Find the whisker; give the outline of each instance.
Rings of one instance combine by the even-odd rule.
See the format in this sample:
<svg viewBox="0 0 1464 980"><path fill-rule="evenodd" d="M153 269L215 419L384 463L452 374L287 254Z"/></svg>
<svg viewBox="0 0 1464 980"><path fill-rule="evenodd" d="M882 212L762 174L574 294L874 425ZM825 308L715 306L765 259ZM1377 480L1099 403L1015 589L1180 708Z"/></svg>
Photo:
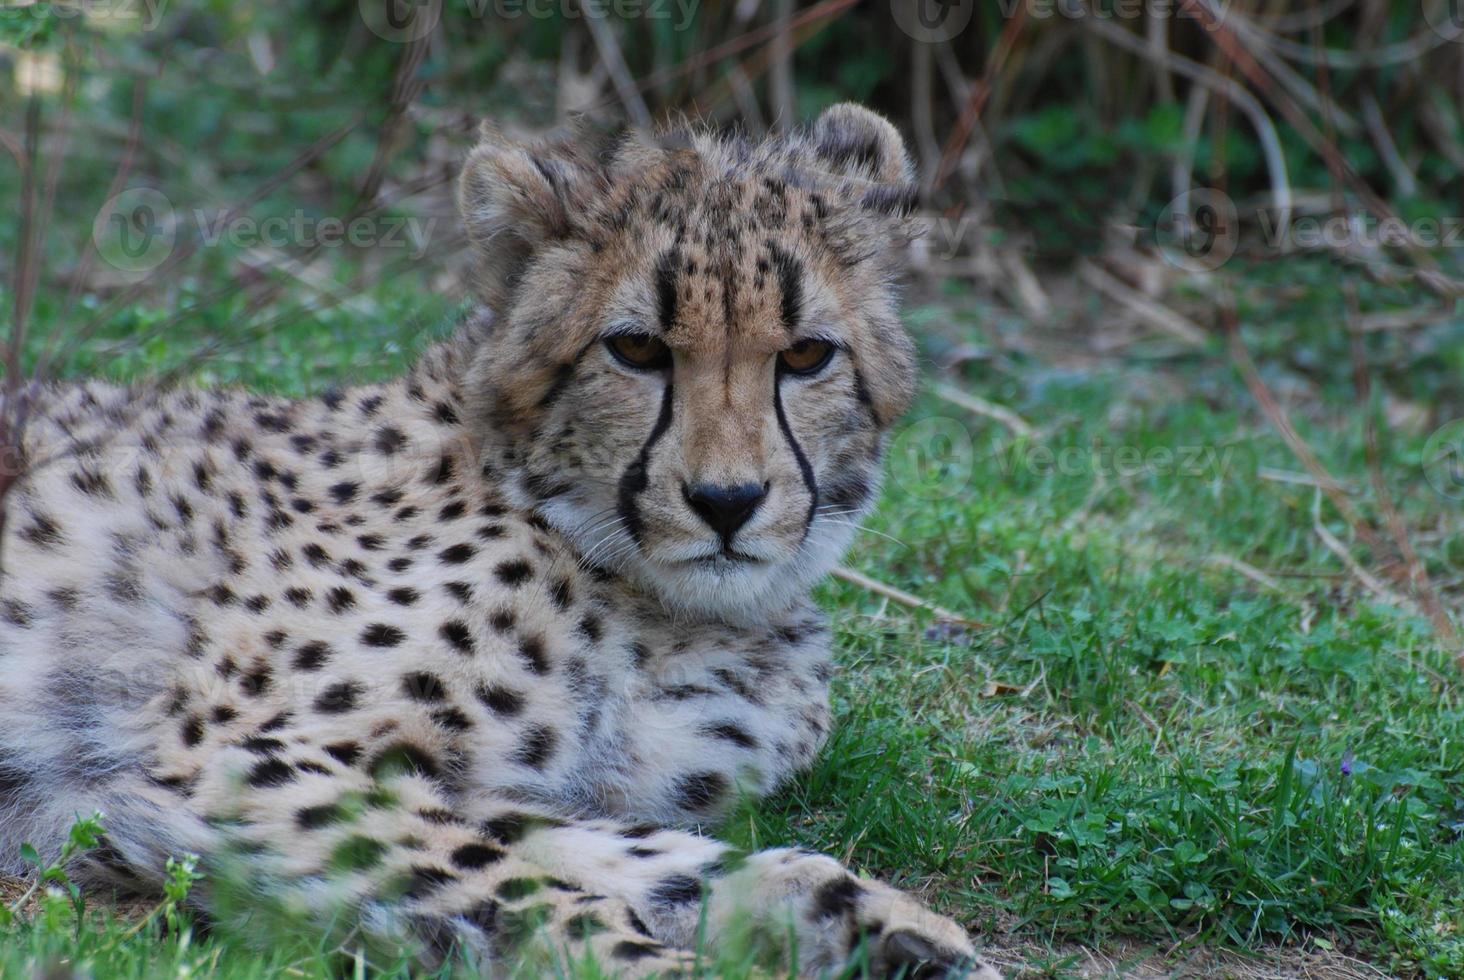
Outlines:
<svg viewBox="0 0 1464 980"><path fill-rule="evenodd" d="M913 546L907 542L888 533L872 529L852 521L831 520L825 519L825 522L837 526L843 526L852 527L860 531L881 537L900 545L909 550L914 550Z"/></svg>

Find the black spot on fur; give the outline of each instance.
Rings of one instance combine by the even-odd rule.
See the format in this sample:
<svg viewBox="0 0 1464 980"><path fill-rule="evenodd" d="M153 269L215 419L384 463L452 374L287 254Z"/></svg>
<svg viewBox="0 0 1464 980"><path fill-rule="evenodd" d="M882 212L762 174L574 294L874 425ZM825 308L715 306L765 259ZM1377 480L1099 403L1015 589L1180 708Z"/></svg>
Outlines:
<svg viewBox="0 0 1464 980"><path fill-rule="evenodd" d="M562 826L561 822L553 818L524 813L511 812L498 815L483 822L480 826L480 831L486 838L505 845L515 844L531 831L541 828Z"/></svg>
<svg viewBox="0 0 1464 980"><path fill-rule="evenodd" d="M454 850L451 855L451 861L456 867L466 870L478 870L500 860L505 856L506 852L499 848L484 844L475 843L461 846Z"/></svg>
<svg viewBox="0 0 1464 980"><path fill-rule="evenodd" d="M443 869L419 866L413 866L410 870L408 879L402 895L409 899L421 899L457 880L457 876Z"/></svg>
<svg viewBox="0 0 1464 980"><path fill-rule="evenodd" d="M538 636L530 635L523 638L520 643L518 651L520 656L531 671L541 676L549 673L551 666L546 653L544 641Z"/></svg>
<svg viewBox="0 0 1464 980"><path fill-rule="evenodd" d="M293 665L298 669L304 671L314 671L320 669L329 659L334 652L326 642L316 640L306 643L297 650Z"/></svg>
<svg viewBox="0 0 1464 980"><path fill-rule="evenodd" d="M506 717L517 716L524 708L524 696L503 686L483 684L476 689L475 694L479 701L496 714Z"/></svg>
<svg viewBox="0 0 1464 980"><path fill-rule="evenodd" d="M822 884L815 893L813 913L819 919L830 919L845 916L853 912L858 901L865 889L852 877L845 875Z"/></svg>
<svg viewBox="0 0 1464 980"><path fill-rule="evenodd" d="M335 503L342 505L349 503L355 500L359 491L359 483L346 481L338 483L330 487L329 491Z"/></svg>
<svg viewBox="0 0 1464 980"><path fill-rule="evenodd" d="M711 737L731 742L741 747L749 749L755 749L759 746L756 738L739 725L733 722L727 721L703 726L700 730L701 734Z"/></svg>
<svg viewBox="0 0 1464 980"><path fill-rule="evenodd" d="M362 749L360 745L354 742L341 742L329 744L324 747L325 752L345 766L350 767L359 759Z"/></svg>
<svg viewBox="0 0 1464 980"><path fill-rule="evenodd" d="M557 744L557 735L553 730L545 726L532 726L525 733L522 741L513 758L515 762L536 769L542 769L552 756Z"/></svg>
<svg viewBox="0 0 1464 980"><path fill-rule="evenodd" d="M405 639L405 633L397 627L388 624L378 623L373 623L364 628L360 636L360 642L367 646L382 648L399 646Z"/></svg>
<svg viewBox="0 0 1464 980"><path fill-rule="evenodd" d="M461 564L472 558L476 553L476 549L471 545L464 543L458 543L443 550L438 554L439 561L445 564Z"/></svg>
<svg viewBox="0 0 1464 980"><path fill-rule="evenodd" d="M334 587L327 593L326 598L328 605L332 613L339 613L354 608L358 602L350 590L344 587Z"/></svg>
<svg viewBox="0 0 1464 980"><path fill-rule="evenodd" d="M670 906L700 902L702 894L701 883L694 877L679 874L669 876L657 883L647 896L653 905Z"/></svg>
<svg viewBox="0 0 1464 980"><path fill-rule="evenodd" d="M385 455L392 455L399 451L405 444L406 438L399 428L389 425L379 427L374 438L374 446L378 453Z"/></svg>
<svg viewBox="0 0 1464 980"><path fill-rule="evenodd" d="M450 731L461 732L469 730L473 727L473 723L464 712L454 706L434 711L431 716L434 723Z"/></svg>
<svg viewBox="0 0 1464 980"><path fill-rule="evenodd" d="M439 635L459 652L465 654L472 654L474 650L473 639L471 633L466 624L459 620L448 620L439 629Z"/></svg>
<svg viewBox="0 0 1464 980"><path fill-rule="evenodd" d="M272 788L282 786L294 780L297 775L295 769L285 761L274 757L269 757L256 764L247 775L246 781L249 786L257 788Z"/></svg>
<svg viewBox="0 0 1464 980"><path fill-rule="evenodd" d="M402 693L411 700L423 703L436 703L444 700L445 692L441 679L435 675L427 672L414 672L402 676Z"/></svg>
<svg viewBox="0 0 1464 980"><path fill-rule="evenodd" d="M613 948L610 954L615 958L627 962L634 962L652 956L658 955L660 947L654 944L640 942L628 940L619 941Z"/></svg>
<svg viewBox="0 0 1464 980"><path fill-rule="evenodd" d="M267 662L261 660L256 662L242 676L240 680L240 690L244 695L252 698L261 696L272 686L272 669Z"/></svg>
<svg viewBox="0 0 1464 980"><path fill-rule="evenodd" d="M297 827L302 830L314 830L329 826L344 819L344 813L337 804L323 804L316 806L304 808L296 812L295 821Z"/></svg>
<svg viewBox="0 0 1464 980"><path fill-rule="evenodd" d="M256 754L269 755L283 750L285 746L282 741L271 737L251 736L246 738L239 743L245 750Z"/></svg>
<svg viewBox="0 0 1464 980"><path fill-rule="evenodd" d="M725 776L716 772L705 772L686 775L678 780L675 792L675 803L678 808L691 811L703 811L719 800L728 788L728 782Z"/></svg>
<svg viewBox="0 0 1464 980"><path fill-rule="evenodd" d="M409 606L417 602L420 597L420 593L415 589L408 587L398 587L388 591L387 596L390 601L398 605Z"/></svg>
<svg viewBox="0 0 1464 980"><path fill-rule="evenodd" d="M404 495L402 490L394 488L380 491L372 495L371 500L375 503L383 507L388 507L393 506L401 501Z"/></svg>
<svg viewBox="0 0 1464 980"><path fill-rule="evenodd" d="M515 559L500 563L495 569L495 575L500 582L512 588L520 586L532 576L533 572L532 565L525 559Z"/></svg>
<svg viewBox="0 0 1464 980"><path fill-rule="evenodd" d="M344 681L329 686L317 697L313 705L315 711L324 714L339 714L353 710L363 692L360 685L351 681Z"/></svg>

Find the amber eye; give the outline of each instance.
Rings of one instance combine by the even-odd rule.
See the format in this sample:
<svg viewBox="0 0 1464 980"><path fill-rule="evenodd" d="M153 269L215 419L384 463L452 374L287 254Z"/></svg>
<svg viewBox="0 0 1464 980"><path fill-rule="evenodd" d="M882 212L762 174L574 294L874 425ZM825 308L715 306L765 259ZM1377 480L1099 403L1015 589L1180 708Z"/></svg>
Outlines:
<svg viewBox="0 0 1464 980"><path fill-rule="evenodd" d="M605 340L605 345L620 363L639 370L652 370L661 369L669 365L671 360L670 351L664 342L648 334L633 333L614 336Z"/></svg>
<svg viewBox="0 0 1464 980"><path fill-rule="evenodd" d="M780 367L793 374L812 375L823 369L831 359L835 351L834 344L824 341L805 338L779 354Z"/></svg>

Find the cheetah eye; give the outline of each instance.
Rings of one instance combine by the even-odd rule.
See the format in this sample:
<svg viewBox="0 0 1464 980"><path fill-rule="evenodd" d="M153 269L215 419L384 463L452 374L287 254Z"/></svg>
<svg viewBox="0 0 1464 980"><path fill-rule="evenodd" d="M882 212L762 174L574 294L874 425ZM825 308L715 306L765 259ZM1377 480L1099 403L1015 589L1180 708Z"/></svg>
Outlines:
<svg viewBox="0 0 1464 980"><path fill-rule="evenodd" d="M670 350L664 342L648 334L630 333L606 338L604 342L607 348L618 361L627 366L639 370L660 370L670 365L671 359Z"/></svg>
<svg viewBox="0 0 1464 980"><path fill-rule="evenodd" d="M826 341L805 338L779 354L779 364L782 369L790 373L801 375L810 375L817 374L830 362L836 349L833 344Z"/></svg>

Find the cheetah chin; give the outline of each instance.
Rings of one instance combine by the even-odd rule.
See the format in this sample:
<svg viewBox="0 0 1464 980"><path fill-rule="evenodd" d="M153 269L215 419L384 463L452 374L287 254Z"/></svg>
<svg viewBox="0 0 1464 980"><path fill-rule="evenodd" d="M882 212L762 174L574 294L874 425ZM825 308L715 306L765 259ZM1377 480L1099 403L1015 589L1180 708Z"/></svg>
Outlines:
<svg viewBox="0 0 1464 980"><path fill-rule="evenodd" d="M276 903L355 942L408 944L425 965L458 955L486 970L588 953L625 976L695 971L699 941L715 952L755 944L774 969L813 975L865 963L877 974L993 976L957 924L823 856L789 848L743 854L699 832L746 795L769 794L810 764L829 731L830 633L807 590L835 564L876 495L886 434L912 398L915 355L898 319L894 285L914 194L906 148L891 124L859 106L836 105L802 131L756 143L697 130L524 145L488 129L465 163L458 195L483 311L396 381L291 400L234 390L183 391L82 382L26 391L25 472L7 502L0 624L0 870L22 873L21 842L55 855L76 813L104 812L104 845L77 859L71 873L93 887L158 891L168 856L194 851L213 881L242 880L248 899L235 926L250 935L251 908ZM206 915L241 913L206 884L192 896Z"/></svg>

